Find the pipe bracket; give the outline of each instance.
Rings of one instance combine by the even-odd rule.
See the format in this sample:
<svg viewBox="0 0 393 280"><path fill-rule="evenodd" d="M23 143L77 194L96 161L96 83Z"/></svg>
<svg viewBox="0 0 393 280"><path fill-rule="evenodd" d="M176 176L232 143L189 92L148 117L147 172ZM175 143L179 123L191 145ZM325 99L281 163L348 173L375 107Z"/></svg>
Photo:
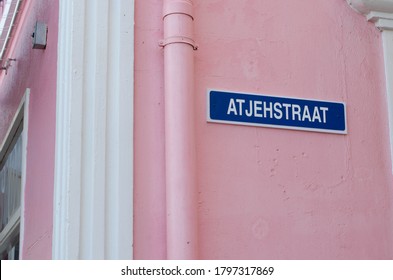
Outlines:
<svg viewBox="0 0 393 280"><path fill-rule="evenodd" d="M193 39L187 37L181 36L172 36L174 37L169 37L165 39L159 41L159 45L160 47L164 47L167 45L177 43L183 43L192 46L193 50L197 50L198 48L198 46Z"/></svg>
<svg viewBox="0 0 393 280"><path fill-rule="evenodd" d="M170 15L177 14L183 14L188 16L194 19L193 12L193 4L191 0L167 0L169 1L164 1L163 12L163 18Z"/></svg>
<svg viewBox="0 0 393 280"><path fill-rule="evenodd" d="M17 60L13 58L8 58L5 63L4 65L0 66L0 70L4 70L6 75L8 72L9 67L13 66L12 65L11 62L15 62Z"/></svg>

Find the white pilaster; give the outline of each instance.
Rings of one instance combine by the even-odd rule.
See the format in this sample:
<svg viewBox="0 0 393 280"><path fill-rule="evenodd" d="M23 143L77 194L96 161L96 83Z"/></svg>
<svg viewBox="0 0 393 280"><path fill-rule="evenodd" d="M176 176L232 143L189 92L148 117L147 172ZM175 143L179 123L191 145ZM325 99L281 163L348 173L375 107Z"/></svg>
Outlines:
<svg viewBox="0 0 393 280"><path fill-rule="evenodd" d="M392 163L393 161L393 30L386 30L382 32L383 47L384 51L385 71L386 87L388 107L389 121L390 145ZM393 165L392 167L392 173L393 171Z"/></svg>
<svg viewBox="0 0 393 280"><path fill-rule="evenodd" d="M56 128L56 148L54 210L53 259L132 259L133 143L133 56L134 1L126 0L60 0L57 103Z"/></svg>

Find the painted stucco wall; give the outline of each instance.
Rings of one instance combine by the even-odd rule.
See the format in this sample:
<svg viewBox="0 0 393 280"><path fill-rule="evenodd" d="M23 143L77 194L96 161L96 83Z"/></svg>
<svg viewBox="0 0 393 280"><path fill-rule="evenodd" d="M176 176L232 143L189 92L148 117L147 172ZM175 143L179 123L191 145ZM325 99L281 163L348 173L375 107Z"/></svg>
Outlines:
<svg viewBox="0 0 393 280"><path fill-rule="evenodd" d="M23 219L24 225L22 251L20 256L24 259L50 259L52 254L53 194L54 160L55 130L55 113L56 77L58 14L58 0L32 0L26 1L21 20L16 33L9 57L18 60L9 68L7 76L0 72L0 139L3 139L8 127L26 89L30 87L29 120L26 169L26 183ZM36 21L41 21L48 24L48 40L46 50L33 50L31 37Z"/></svg>
<svg viewBox="0 0 393 280"><path fill-rule="evenodd" d="M392 173L389 146L386 97L380 32L362 16L357 14L342 0L327 1L323 0L288 1L252 0L246 1L228 0L195 1L195 34L199 48L195 53L195 93L197 152L198 201L199 255L201 259L393 259ZM165 258L165 223L163 97L162 50L157 45L162 36L162 0L136 1L135 58L135 211L134 258ZM254 93L345 102L347 107L348 135L340 135L206 123L206 92L208 88Z"/></svg>
<svg viewBox="0 0 393 280"><path fill-rule="evenodd" d="M392 178L390 170L389 145L381 42L379 32L361 16L354 13L344 1L308 1L212 1L208 4L196 3L196 31L201 48L196 54L197 74L196 83L198 119L197 123L200 205L200 252L202 258L393 258L392 227ZM348 136L212 124L205 124L205 88L214 88L347 102ZM223 16L216 19L219 10Z"/></svg>
<svg viewBox="0 0 393 280"><path fill-rule="evenodd" d="M164 122L164 103L163 50L158 46L158 42L162 37L162 0L149 0L145 1L135 1L135 65L134 130L134 259L166 259L166 232L165 177Z"/></svg>

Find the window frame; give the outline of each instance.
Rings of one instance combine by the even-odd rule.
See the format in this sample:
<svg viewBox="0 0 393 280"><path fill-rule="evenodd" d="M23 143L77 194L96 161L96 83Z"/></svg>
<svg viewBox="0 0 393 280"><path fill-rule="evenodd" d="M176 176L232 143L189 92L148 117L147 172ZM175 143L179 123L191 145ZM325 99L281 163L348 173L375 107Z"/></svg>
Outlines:
<svg viewBox="0 0 393 280"><path fill-rule="evenodd" d="M3 11L0 17L0 67L4 67L4 62L7 51L9 47L10 41L12 39L12 35L17 24L19 14L21 10L23 0L11 0L8 4L7 1L3 1ZM8 9L5 7L8 6Z"/></svg>
<svg viewBox="0 0 393 280"><path fill-rule="evenodd" d="M19 135L22 137L22 151L21 174L21 201L20 206L10 218L7 224L0 233L0 253L7 249L8 245L15 242L15 239L19 238L19 259L22 259L23 242L24 224L24 199L26 179L26 167L28 124L28 113L30 89L26 89L25 93L19 105L5 137L0 147L0 164L8 156L17 140Z"/></svg>

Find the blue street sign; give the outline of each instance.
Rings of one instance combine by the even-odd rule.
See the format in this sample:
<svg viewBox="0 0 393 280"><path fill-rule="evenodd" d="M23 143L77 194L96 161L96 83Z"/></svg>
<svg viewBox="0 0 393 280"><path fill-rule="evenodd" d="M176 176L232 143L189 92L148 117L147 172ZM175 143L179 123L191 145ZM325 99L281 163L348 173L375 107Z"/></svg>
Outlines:
<svg viewBox="0 0 393 280"><path fill-rule="evenodd" d="M243 93L226 92L214 90L208 91L208 121L210 122L269 127L299 130L316 131L330 133L346 134L347 132L345 103L315 100L273 96L255 94Z"/></svg>

